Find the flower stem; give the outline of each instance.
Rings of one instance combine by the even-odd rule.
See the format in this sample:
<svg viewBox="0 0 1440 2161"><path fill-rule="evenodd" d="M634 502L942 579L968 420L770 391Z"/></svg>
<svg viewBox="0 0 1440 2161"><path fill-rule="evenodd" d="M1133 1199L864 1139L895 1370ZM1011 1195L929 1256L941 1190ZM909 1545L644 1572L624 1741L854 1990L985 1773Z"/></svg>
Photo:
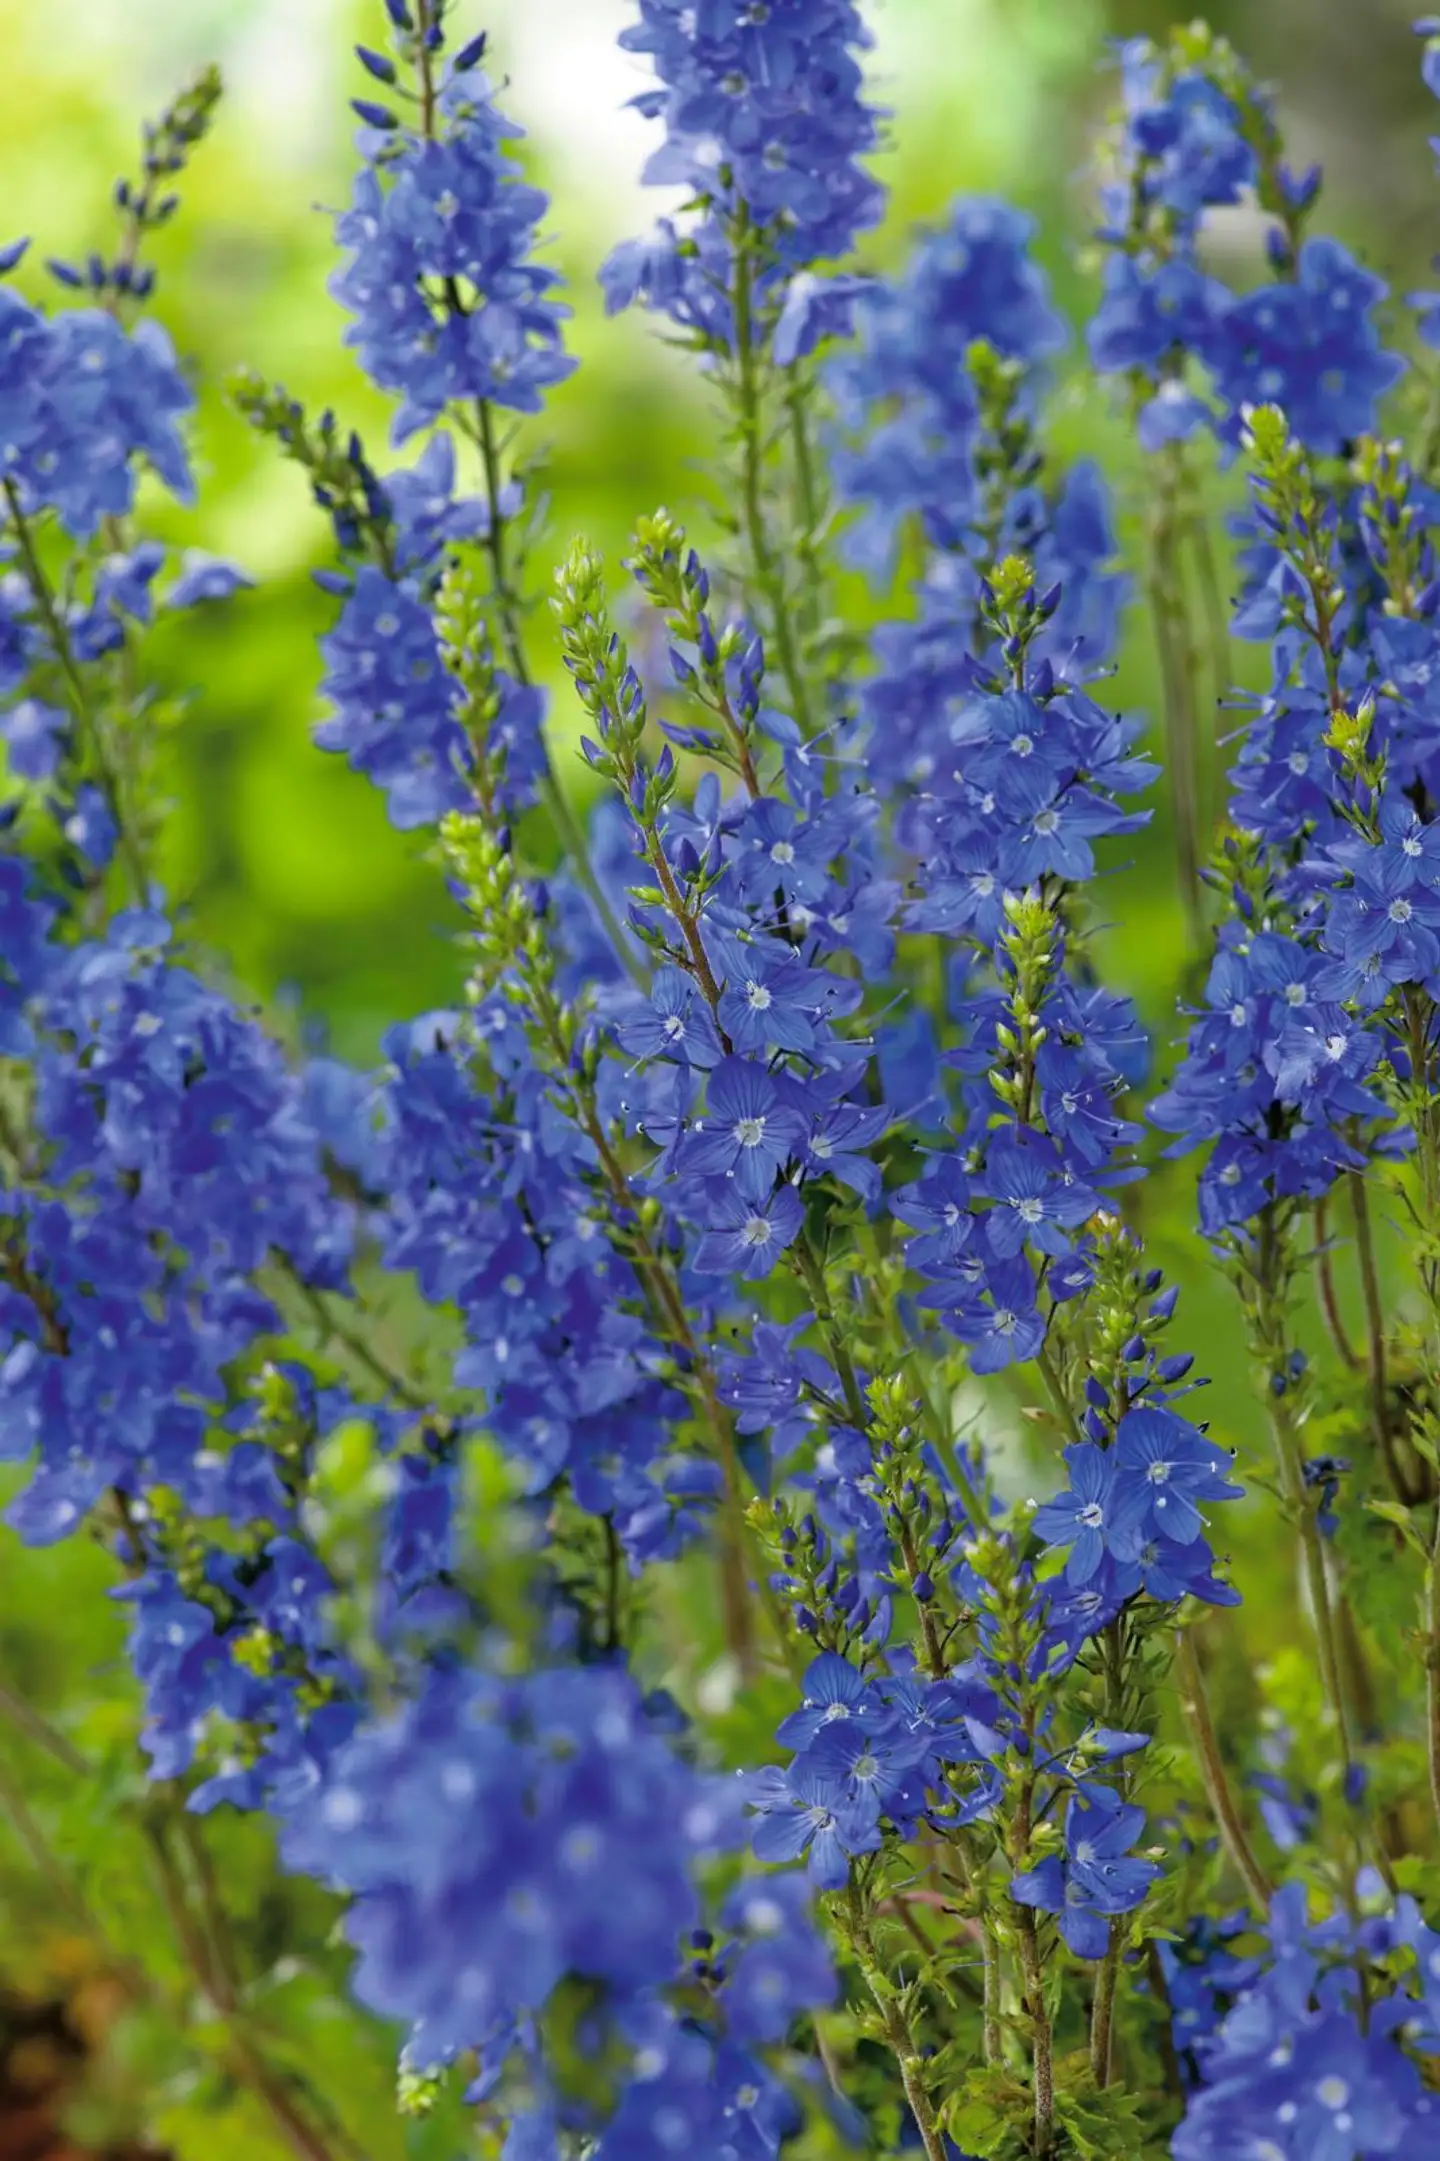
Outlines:
<svg viewBox="0 0 1440 2161"><path fill-rule="evenodd" d="M333 2161L332 2148L295 2101L284 2079L266 2062L245 2027L238 2001L219 1950L192 1913L185 1883L161 1820L154 1816L146 1827L160 1892L178 1944L195 1981L226 2031L228 2062L233 2074L261 2100L286 2144L301 2161Z"/></svg>
<svg viewBox="0 0 1440 2161"><path fill-rule="evenodd" d="M815 384L796 366L787 371L784 399L790 438L797 529L795 538L796 556L800 568L801 628L812 642L820 629L824 612L824 578L818 540L822 514L810 433L809 406Z"/></svg>
<svg viewBox="0 0 1440 2161"><path fill-rule="evenodd" d="M743 203L735 221L733 302L735 357L734 395L740 440L742 522L754 579L769 611L767 627L773 639L797 725L807 737L814 732L811 702L791 619L782 571L767 528L764 500L766 429L760 369L756 362L754 270L757 235Z"/></svg>
<svg viewBox="0 0 1440 2161"><path fill-rule="evenodd" d="M1054 2073L1052 2028L1044 1996L1044 1981L1038 1946L1038 1931L1032 1909L1017 1908L1017 1927L1025 2005L1031 2028L1033 2096L1033 2150L1036 2161L1050 2161L1054 2130Z"/></svg>
<svg viewBox="0 0 1440 2161"><path fill-rule="evenodd" d="M882 1969L862 1894L852 1881L848 1895L851 1939L881 2018L887 2042L899 2068L903 2088L928 2161L946 2161L946 2147L923 2076L924 2062L900 1993Z"/></svg>
<svg viewBox="0 0 1440 2161"><path fill-rule="evenodd" d="M1091 2068L1096 2085L1103 2090L1112 2080L1114 2052L1115 2009L1123 1937L1119 1920L1111 1920L1107 1947L1097 1974L1092 2009L1090 2047ZM1106 1721L1112 1728L1123 1729L1128 1725L1125 1691L1125 1666L1129 1632L1123 1613L1105 1627L1100 1638L1105 1674L1104 1704ZM1120 1771L1122 1798L1129 1798L1128 1763L1122 1762Z"/></svg>
<svg viewBox="0 0 1440 2161"><path fill-rule="evenodd" d="M1157 458L1159 475L1150 524L1146 586L1161 673L1167 758L1171 784L1179 887L1193 953L1201 952L1204 935L1203 898L1200 877L1203 849L1201 830L1201 754L1196 702L1197 659L1190 622L1181 554L1179 512L1184 480L1183 445L1166 444Z"/></svg>
<svg viewBox="0 0 1440 2161"><path fill-rule="evenodd" d="M1176 1636L1181 1705L1187 1718L1206 1795L1225 1849L1260 1913L1267 1913L1274 1889L1252 1848L1231 1787L1215 1734L1192 1628L1181 1627Z"/></svg>
<svg viewBox="0 0 1440 2161"><path fill-rule="evenodd" d="M1385 1318L1364 1174L1354 1170L1346 1176L1353 1214L1367 1326L1366 1353L1375 1433L1392 1487L1400 1500L1408 1504L1417 1497L1399 1459L1389 1403Z"/></svg>
<svg viewBox="0 0 1440 2161"><path fill-rule="evenodd" d="M1287 1265L1286 1230L1277 1220L1275 1203L1269 1203L1260 1216L1253 1315L1283 1496L1300 1537L1302 1565L1309 1597L1325 1697L1336 1724L1342 1762L1348 1772L1353 1762L1352 1739L1322 1537L1306 1484L1304 1450L1289 1391L1290 1346L1281 1284Z"/></svg>
<svg viewBox="0 0 1440 2161"><path fill-rule="evenodd" d="M1331 1246L1328 1233L1328 1208L1326 1196L1321 1196L1315 1203L1316 1262L1320 1304L1328 1335L1342 1363L1349 1369L1358 1370L1361 1361L1350 1340L1341 1310L1334 1276Z"/></svg>
<svg viewBox="0 0 1440 2161"><path fill-rule="evenodd" d="M1425 1587L1425 1631L1427 1760L1430 1792L1436 1819L1440 1825L1440 1505L1437 1505L1435 1523L1430 1548Z"/></svg>
<svg viewBox="0 0 1440 2161"><path fill-rule="evenodd" d="M114 823L136 903L143 905L148 891L148 876L139 843L126 818L119 775L111 759L100 716L96 713L39 555L15 482L8 476L0 481L15 534L26 581L45 627L57 665L63 677L79 730L90 756L101 792Z"/></svg>

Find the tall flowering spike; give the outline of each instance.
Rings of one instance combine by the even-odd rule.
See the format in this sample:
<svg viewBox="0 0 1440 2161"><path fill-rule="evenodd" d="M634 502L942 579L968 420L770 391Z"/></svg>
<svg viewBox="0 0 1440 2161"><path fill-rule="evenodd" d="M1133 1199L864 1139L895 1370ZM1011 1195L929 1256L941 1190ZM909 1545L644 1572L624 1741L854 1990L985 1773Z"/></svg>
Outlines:
<svg viewBox="0 0 1440 2161"><path fill-rule="evenodd" d="M53 511L71 536L83 540L91 538L105 518L122 518L132 509L141 466L148 466L181 500L191 499L192 482L180 423L196 402L164 330L147 320L129 332L101 307L75 307L46 316L0 284L0 393L6 417L0 449L0 477L13 494L8 521L0 505L0 531L16 517Z"/></svg>
<svg viewBox="0 0 1440 2161"><path fill-rule="evenodd" d="M554 296L560 275L533 259L537 235L549 198L524 180L509 147L524 131L500 112L485 74L467 62L468 48L447 61L436 27L417 32L401 29L397 43L419 78L419 113L413 124L361 100L359 145L365 162L357 176L350 208L337 219L337 238L349 257L330 289L353 319L346 336L373 381L402 399L393 427L396 441L438 420L446 409L480 402L522 412L539 411L545 392L567 376L576 364L563 350L561 325L568 311Z"/></svg>
<svg viewBox="0 0 1440 2161"><path fill-rule="evenodd" d="M732 350L737 338L735 272L738 251L753 257L754 290L744 303L751 340L773 333L776 360L791 362L845 322L854 281L816 279L813 266L842 260L880 216L883 190L859 162L877 141L877 115L865 99L858 55L871 41L854 0L640 0L640 22L621 33L623 48L649 57L659 84L633 101L642 114L663 119L667 139L644 168L647 183L688 188L694 204L675 224L665 220L648 240L625 243L612 254L601 275L611 311L639 302L669 315L705 345Z"/></svg>
<svg viewBox="0 0 1440 2161"><path fill-rule="evenodd" d="M915 532L925 549L917 582L918 616L880 624L874 639L876 667L861 691L867 754L887 781L923 788L946 767L988 637L982 604L985 577L1006 554L1022 550L1033 559L1039 588L1055 591L1056 604L1036 630L1034 656L1084 676L1106 661L1114 641L1124 580L1113 566L1115 547L1104 481L1088 460L1063 473L1047 470L1038 415L1046 365L1067 335L1043 273L1029 256L1033 222L1007 205L981 198L959 200L942 227L921 239L898 279L876 282L857 305L855 342L825 370L846 434L833 461L840 495L858 511L844 538L850 554L873 575L887 572L902 537Z"/></svg>
<svg viewBox="0 0 1440 2161"><path fill-rule="evenodd" d="M319 1785L298 1795L285 1834L290 1865L342 1884L354 1897L348 1927L361 1956L356 1983L363 2002L411 2025L410 2059L445 2064L462 2048L482 2048L503 2061L521 2022L535 2018L567 1974L586 1974L611 1994L611 2012L675 1977L681 1940L701 1917L692 1872L723 1820L702 1776L683 1763L623 1672L558 1668L505 1684L480 1675L434 1673L409 1709L356 1735Z"/></svg>
<svg viewBox="0 0 1440 2161"><path fill-rule="evenodd" d="M1404 362L1382 348L1374 313L1387 288L1333 239L1308 237L1308 226L1319 192L1319 169L1297 175L1285 162L1271 94L1256 82L1227 43L1200 24L1173 32L1165 49L1137 39L1122 47L1123 110L1109 145L1109 168L1101 194L1105 290L1087 335L1098 372L1127 378L1142 444L1153 452L1211 426L1230 445L1240 439L1243 406L1271 399L1285 404L1302 442L1329 455L1374 423L1378 401L1400 376ZM1253 192L1268 219L1269 282L1239 296L1201 266L1199 242L1206 214Z"/></svg>
<svg viewBox="0 0 1440 2161"><path fill-rule="evenodd" d="M856 309L856 344L834 360L826 374L842 419L852 431L870 430L869 437L837 458L837 476L844 496L865 506L864 557L883 560L900 517L918 515L928 542L959 547L980 508L980 478L974 463L982 432L981 399L970 367L971 350L983 339L999 357L1024 369L1015 386L1017 404L1033 423L1037 366L1065 343L1065 325L1051 303L1047 280L1029 256L1035 222L1002 202L963 198L953 206L944 225L920 239L899 277L876 282Z"/></svg>

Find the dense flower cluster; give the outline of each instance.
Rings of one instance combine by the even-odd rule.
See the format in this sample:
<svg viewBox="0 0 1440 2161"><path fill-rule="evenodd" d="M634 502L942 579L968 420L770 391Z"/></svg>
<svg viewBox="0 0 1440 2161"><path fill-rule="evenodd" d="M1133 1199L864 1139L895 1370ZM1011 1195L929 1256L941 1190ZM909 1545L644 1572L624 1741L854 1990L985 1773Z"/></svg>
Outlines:
<svg viewBox="0 0 1440 2161"><path fill-rule="evenodd" d="M130 332L102 308L70 308L47 317L8 287L0 287L0 411L3 415L0 473L26 513L54 510L74 537L88 539L104 519L123 517L132 507L139 464L148 465L175 494L188 499L192 484L180 421L195 403L164 330L147 320ZM0 253L0 269L13 269L24 245Z"/></svg>
<svg viewBox="0 0 1440 2161"><path fill-rule="evenodd" d="M497 110L474 43L454 55L437 85L432 49L422 34L416 57L421 80L420 126L403 128L390 108L359 100L361 166L350 208L337 220L336 237L348 260L333 282L334 296L354 319L348 335L367 374L381 387L402 395L394 426L397 441L471 400L522 411L537 411L544 393L575 365L563 350L561 325L566 311L553 295L559 275L530 259L548 198L521 179L507 145L521 132Z"/></svg>
<svg viewBox="0 0 1440 2161"><path fill-rule="evenodd" d="M1095 467L1082 462L1058 478L1046 475L1035 431L1044 364L1066 335L1028 250L1032 221L1000 202L961 200L944 228L922 240L896 283L878 282L858 307L855 340L827 372L842 419L860 438L837 449L834 468L841 493L860 510L846 537L858 560L874 572L885 567L906 527L917 527L926 551L916 590L918 618L881 623L874 640L876 665L864 687L865 752L886 782L924 786L943 773L962 705L977 688L973 655L984 655L988 639L981 603L984 575L1017 548L1032 556L1041 589L1055 592L1056 605L1032 648L1036 659L1098 668L1111 653L1122 590L1103 483Z"/></svg>
<svg viewBox="0 0 1440 2161"><path fill-rule="evenodd" d="M855 0L703 0L695 7L669 0L641 0L640 22L622 33L622 47L648 57L659 81L633 101L646 117L663 119L666 140L645 165L647 183L686 188L694 206L681 223L663 220L652 236L614 250L600 275L611 311L640 302L668 314L703 345L727 351L766 328L773 328L775 356L788 364L845 324L857 282L853 277L817 278L813 266L844 258L881 213L882 191L860 161L877 143L876 115L863 96L858 54L870 41Z"/></svg>
<svg viewBox="0 0 1440 2161"><path fill-rule="evenodd" d="M1434 2048L1435 1939L1408 1898L1354 1927L1339 1915L1316 1925L1307 1920L1304 1891L1296 1885L1278 1895L1270 1912L1265 1954L1246 1971L1225 1976L1234 2005L1201 2045L1204 2083L1174 2141L1175 2161L1209 2161L1212 2155L1247 2152L1268 2161L1314 2156L1329 2161L1420 2152L1434 2135L1437 2102L1423 2084L1412 2048L1429 2055ZM1357 1963L1375 1957L1395 1959L1397 1978L1362 2010ZM1412 1977L1421 1983L1418 1997L1409 1990Z"/></svg>
<svg viewBox="0 0 1440 2161"><path fill-rule="evenodd" d="M1089 354L1099 373L1124 375L1132 389L1140 441L1152 451L1212 425L1229 444L1237 441L1244 406L1269 400L1282 403L1299 438L1314 451L1333 454L1373 423L1377 400L1395 381L1404 363L1381 347L1374 316L1387 288L1333 239L1302 237L1319 190L1319 169L1297 175L1283 160L1270 94L1255 84L1227 46L1202 30L1177 32L1167 53L1134 39L1123 50L1124 111L1112 149L1113 171L1103 191L1104 295L1089 328ZM1238 296L1201 266L1198 247L1206 211L1238 202L1252 194L1268 217L1270 282ZM1209 380L1197 382L1186 363L1199 361Z"/></svg>
<svg viewBox="0 0 1440 2161"><path fill-rule="evenodd" d="M436 435L414 468L371 484L382 536L368 547L361 534L344 572L323 574L325 583L344 597L334 628L320 642L326 665L322 688L335 711L314 732L319 747L344 753L351 764L385 792L392 822L402 829L437 824L445 813L473 801L476 746L467 732L452 676L446 666L433 608L443 549L485 531L496 513L481 502L454 499L454 451L448 436ZM544 710L543 693L497 669L489 734L506 746L505 807L516 816L533 801L546 763L540 731Z"/></svg>

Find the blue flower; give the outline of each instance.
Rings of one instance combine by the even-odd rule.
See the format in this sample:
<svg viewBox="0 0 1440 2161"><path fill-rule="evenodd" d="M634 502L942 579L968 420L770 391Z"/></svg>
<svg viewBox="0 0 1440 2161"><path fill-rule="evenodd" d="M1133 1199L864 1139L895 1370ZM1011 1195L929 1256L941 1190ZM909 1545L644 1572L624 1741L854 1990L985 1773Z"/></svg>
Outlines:
<svg viewBox="0 0 1440 2161"><path fill-rule="evenodd" d="M672 964L657 967L650 986L650 1009L632 1013L617 1025L617 1038L629 1054L641 1059L662 1058L703 1069L714 1066L721 1056L721 1048L711 1015L692 979Z"/></svg>
<svg viewBox="0 0 1440 2161"><path fill-rule="evenodd" d="M797 1750L804 1750L829 1725L858 1718L866 1727L883 1717L883 1707L873 1686L850 1662L829 1651L813 1660L805 1673L803 1706L782 1721L775 1736L784 1746Z"/></svg>
<svg viewBox="0 0 1440 2161"><path fill-rule="evenodd" d="M749 1200L739 1191L722 1195L715 1204L707 1226L696 1247L693 1264L700 1274L738 1274L752 1280L769 1274L778 1256L798 1237L803 1221L803 1207L793 1187L785 1185L762 1199Z"/></svg>
<svg viewBox="0 0 1440 2161"><path fill-rule="evenodd" d="M555 1668L501 1686L478 1677L432 1673L420 1698L386 1722L363 1728L335 1758L323 1782L292 1799L283 1836L289 1866L344 1886L352 1894L348 1930L361 1955L355 1985L362 2002L411 2024L410 2060L442 2063L457 2048L508 2044L518 2021L535 2016L568 1970L605 1984L620 2003L671 1978L679 1940L700 1918L691 1871L724 1820L702 1780L650 1726L632 1681L618 1671Z"/></svg>
<svg viewBox="0 0 1440 2161"><path fill-rule="evenodd" d="M882 190L858 161L876 142L876 118L864 99L855 52L870 42L854 0L703 0L693 9L667 0L639 0L640 21L621 32L621 46L649 58L659 83L634 101L645 115L663 119L667 138L644 168L646 183L685 188L693 206L679 225L666 220L648 241L624 243L601 272L611 311L643 299L723 351L734 344L734 283L742 230L759 301L751 320L761 338L785 323L775 354L785 365L811 351L818 337L846 325L853 280L831 295L809 274L816 264L846 256L861 231L879 220Z"/></svg>
<svg viewBox="0 0 1440 2161"><path fill-rule="evenodd" d="M677 1164L679 1173L709 1179L734 1179L737 1192L747 1200L766 1200L781 1169L802 1147L805 1129L802 1117L766 1067L748 1058L723 1057L709 1077L704 1116L682 1143Z"/></svg>
<svg viewBox="0 0 1440 2161"><path fill-rule="evenodd" d="M1126 1413L1117 1426L1114 1452L1116 1493L1131 1511L1139 1509L1138 1522L1159 1539L1187 1546L1199 1539L1205 1522L1195 1503L1239 1498L1244 1490L1226 1476L1229 1460L1191 1424L1171 1411L1154 1405L1143 1405Z"/></svg>
<svg viewBox="0 0 1440 2161"><path fill-rule="evenodd" d="M786 1772L774 1767L749 1776L745 1785L746 1798L761 1817L752 1840L757 1858L769 1862L794 1862L805 1856L809 1878L818 1889L838 1888L847 1883L851 1856L876 1850L881 1842L877 1810L867 1803L846 1805L838 1780L800 1756Z"/></svg>
<svg viewBox="0 0 1440 2161"><path fill-rule="evenodd" d="M1281 405L1293 434L1309 448L1323 455L1338 455L1348 441L1374 428L1379 400L1404 373L1403 359L1382 349L1372 313L1387 291L1383 281L1361 268L1337 240L1316 237L1303 245L1293 280L1268 284L1234 302L1209 349L1218 392L1231 409L1229 432L1238 439L1241 406L1269 402Z"/></svg>
<svg viewBox="0 0 1440 2161"><path fill-rule="evenodd" d="M977 1188L993 1202L984 1223L990 1249L1003 1259L1011 1259L1027 1246L1053 1256L1069 1251L1068 1233L1090 1217L1098 1205L1098 1197L1066 1172L1052 1143L1025 1128L1001 1132L991 1145Z"/></svg>
<svg viewBox="0 0 1440 2161"><path fill-rule="evenodd" d="M742 1882L729 1895L720 1911L721 1924L736 1932L737 1946L724 1963L724 2009L727 2034L742 2044L782 2041L800 2011L821 2008L834 2000L838 1981L824 1939L814 1925L810 1887L801 1875L776 1873Z"/></svg>
<svg viewBox="0 0 1440 2161"><path fill-rule="evenodd" d="M330 289L354 320L346 334L368 376L402 399L393 430L397 441L439 418L445 409L477 400L522 412L537 412L545 392L569 375L575 363L563 350L561 325L568 310L553 297L559 274L532 260L537 228L548 206L545 194L521 180L508 145L520 131L497 111L486 77L472 69L452 74L439 94L437 139L410 130L362 132L360 143L370 160L357 175L350 208L337 219L336 237L349 258Z"/></svg>
<svg viewBox="0 0 1440 2161"><path fill-rule="evenodd" d="M1051 1856L1011 1879L1010 1896L1018 1902L1059 1916L1060 1931L1070 1949L1080 1958L1101 1959L1109 1948L1110 1920L1140 1906L1161 1871L1155 1862L1132 1857L1129 1851L1144 1828L1145 1814L1141 1808L1123 1803L1112 1789L1089 1783L1077 1788L1067 1810L1064 1857Z"/></svg>
<svg viewBox="0 0 1440 2161"><path fill-rule="evenodd" d="M1123 1561L1134 1560L1152 1495L1140 1482L1122 1479L1116 1454L1086 1442L1070 1445L1064 1451L1070 1486L1036 1511L1032 1527L1046 1544L1071 1548L1065 1572L1070 1583L1083 1586L1094 1576L1107 1556Z"/></svg>

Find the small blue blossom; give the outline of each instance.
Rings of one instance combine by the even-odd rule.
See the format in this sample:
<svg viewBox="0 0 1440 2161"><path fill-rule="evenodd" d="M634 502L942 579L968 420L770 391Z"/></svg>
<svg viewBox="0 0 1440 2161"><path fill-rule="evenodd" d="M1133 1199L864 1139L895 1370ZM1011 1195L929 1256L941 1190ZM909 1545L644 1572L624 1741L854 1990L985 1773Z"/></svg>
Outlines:
<svg viewBox="0 0 1440 2161"><path fill-rule="evenodd" d="M1068 1947L1080 1958L1102 1959L1109 1946L1111 1920L1138 1908L1161 1873L1155 1861L1134 1858L1129 1852L1144 1828L1144 1810L1123 1802L1111 1788L1089 1783L1077 1788L1067 1808L1064 1856L1051 1856L1011 1879L1010 1894L1016 1901L1059 1916L1060 1931Z"/></svg>

